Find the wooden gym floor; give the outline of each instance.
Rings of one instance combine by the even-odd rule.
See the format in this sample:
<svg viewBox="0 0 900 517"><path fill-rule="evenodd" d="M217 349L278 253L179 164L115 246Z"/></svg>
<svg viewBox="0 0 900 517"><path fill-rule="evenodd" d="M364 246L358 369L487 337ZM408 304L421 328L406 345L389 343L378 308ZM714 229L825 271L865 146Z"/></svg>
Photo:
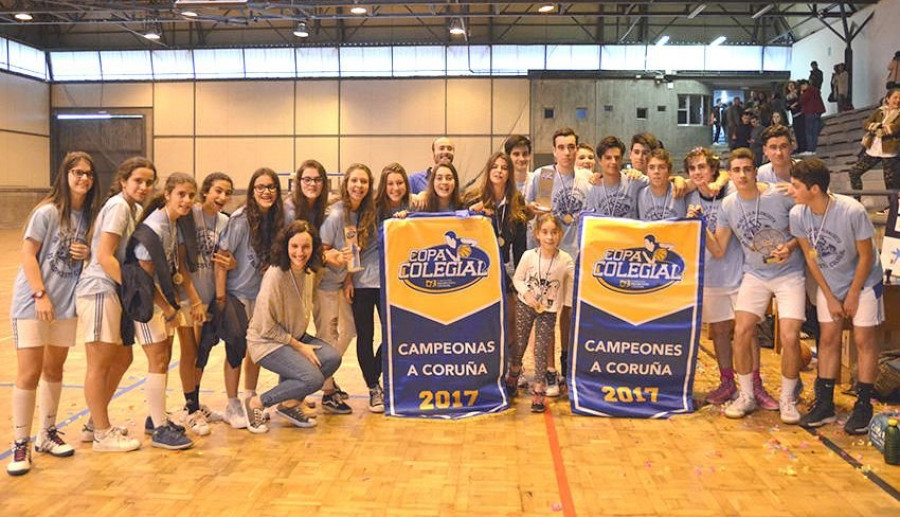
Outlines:
<svg viewBox="0 0 900 517"><path fill-rule="evenodd" d="M847 516L900 515L900 467L888 467L865 439L846 436L838 425L826 426L817 436L797 427L781 425L776 412L758 411L744 420L727 420L718 407L702 406L693 414L662 421L574 417L563 399L553 402L545 415L530 414L528 397L519 397L514 408L502 414L455 422L390 419L367 412L364 386L352 346L337 377L351 395L352 416L320 415L317 429L297 430L274 417L270 433L259 436L214 423L211 437L199 438L191 451L172 452L151 448L147 439L139 452L97 454L77 441L87 413L82 390L85 366L83 345L69 354L58 426L77 450L75 457L60 459L35 454L32 472L18 479L0 474L0 515L285 515L672 515ZM12 282L18 267L19 231L1 231L0 236L0 404L0 430L11 441L10 402L15 375L15 358L8 317ZM137 349L135 360L110 408L114 423L127 425L132 436L141 436L146 407L142 387L147 361ZM221 410L226 400L220 373L223 356L220 347L210 362L201 401ZM699 353L696 400L714 387L718 377L713 357ZM175 346L168 404L172 410L182 402ZM764 349L764 377L771 388L778 386L777 356ZM839 394L842 422L853 400ZM815 373L803 372L808 402ZM275 378L264 370L259 388L271 386ZM9 462L5 448L0 463Z"/></svg>

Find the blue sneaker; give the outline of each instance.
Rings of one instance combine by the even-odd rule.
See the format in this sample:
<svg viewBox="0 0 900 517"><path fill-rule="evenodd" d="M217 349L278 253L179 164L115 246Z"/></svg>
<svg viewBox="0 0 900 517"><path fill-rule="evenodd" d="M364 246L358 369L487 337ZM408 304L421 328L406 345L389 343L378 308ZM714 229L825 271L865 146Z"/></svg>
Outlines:
<svg viewBox="0 0 900 517"><path fill-rule="evenodd" d="M187 449L193 446L193 442L186 436L184 428L168 422L165 425L158 427L153 431L151 446L171 450L180 450Z"/></svg>

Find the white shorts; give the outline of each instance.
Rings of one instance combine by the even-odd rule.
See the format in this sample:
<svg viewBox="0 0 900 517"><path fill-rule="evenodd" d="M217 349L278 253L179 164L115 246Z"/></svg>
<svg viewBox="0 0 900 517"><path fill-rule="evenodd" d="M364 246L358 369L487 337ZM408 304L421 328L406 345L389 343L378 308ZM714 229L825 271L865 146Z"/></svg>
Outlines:
<svg viewBox="0 0 900 517"><path fill-rule="evenodd" d="M734 319L734 312L738 294L739 287L705 287L703 291L702 322L706 323L714 323L728 321Z"/></svg>
<svg viewBox="0 0 900 517"><path fill-rule="evenodd" d="M768 280L763 280L749 273L744 274L735 306L735 311L750 312L762 320L773 294L777 304L778 319L793 319L805 322L806 292L806 285L804 275L798 272Z"/></svg>
<svg viewBox="0 0 900 517"><path fill-rule="evenodd" d="M74 347L76 340L76 334L77 318L47 321L32 319L12 319L12 327L15 349L37 348L47 345L62 347Z"/></svg>
<svg viewBox="0 0 900 517"><path fill-rule="evenodd" d="M151 319L146 323L134 321L135 340L138 345L149 345L163 342L173 335L173 329L167 327L163 311L159 307L154 305L154 310Z"/></svg>
<svg viewBox="0 0 900 517"><path fill-rule="evenodd" d="M121 321L122 309L117 295L113 293L99 293L86 296L80 296L76 298L76 310L78 317L78 326L85 343L99 342L122 345L121 328Z"/></svg>
<svg viewBox="0 0 900 517"><path fill-rule="evenodd" d="M179 301L180 306L178 319L179 321L179 326L184 327L193 327L195 323L192 314L191 302L188 299ZM206 304L207 312L207 316L208 318L210 305Z"/></svg>
<svg viewBox="0 0 900 517"><path fill-rule="evenodd" d="M859 300L859 304L856 315L853 318L853 327L873 327L883 323L885 318L884 313L883 296L877 295L872 287L866 287L861 290ZM834 320L828 310L826 299L821 289L817 289L817 315L820 322L826 323L833 322Z"/></svg>

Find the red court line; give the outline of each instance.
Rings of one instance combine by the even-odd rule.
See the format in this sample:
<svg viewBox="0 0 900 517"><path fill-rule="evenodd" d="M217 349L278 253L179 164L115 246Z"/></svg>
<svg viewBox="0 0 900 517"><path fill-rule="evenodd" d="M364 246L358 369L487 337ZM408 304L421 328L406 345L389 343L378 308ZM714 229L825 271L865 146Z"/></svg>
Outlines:
<svg viewBox="0 0 900 517"><path fill-rule="evenodd" d="M565 517L576 517L575 508L562 456L561 451L552 413L548 408L544 413L545 425L549 443L551 455L553 460L555 473L562 506L562 512Z"/></svg>

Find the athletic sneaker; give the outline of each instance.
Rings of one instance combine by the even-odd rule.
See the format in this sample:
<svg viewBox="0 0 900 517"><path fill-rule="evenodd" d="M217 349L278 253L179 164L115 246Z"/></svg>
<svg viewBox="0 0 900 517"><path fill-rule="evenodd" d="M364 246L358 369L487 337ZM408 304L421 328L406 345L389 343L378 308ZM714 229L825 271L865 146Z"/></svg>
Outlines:
<svg viewBox="0 0 900 517"><path fill-rule="evenodd" d="M29 472L31 467L31 453L29 439L25 439L14 442L11 449L12 457L11 461L7 464L7 473L12 476L18 476L23 475Z"/></svg>
<svg viewBox="0 0 900 517"><path fill-rule="evenodd" d="M283 418L287 420L296 427L303 428L309 428L317 426L317 421L313 418L311 418L302 411L301 406L287 406L283 404L279 404L276 408L276 413ZM341 403L340 398L336 397Z"/></svg>
<svg viewBox="0 0 900 517"><path fill-rule="evenodd" d="M187 449L193 446L193 442L186 436L185 428L177 425L171 422L167 423L156 428L153 433L151 444L154 447L172 450L180 450Z"/></svg>
<svg viewBox="0 0 900 517"><path fill-rule="evenodd" d="M83 426L81 434L81 442L86 443L93 443L95 436L95 430L93 421L90 418L87 423ZM128 428L121 426L111 426L114 428L123 436L128 436Z"/></svg>
<svg viewBox="0 0 900 517"><path fill-rule="evenodd" d="M224 421L224 416L219 412L213 410L204 404L200 404L200 410L203 414L205 418L208 423L215 423Z"/></svg>
<svg viewBox="0 0 900 517"><path fill-rule="evenodd" d="M131 438L129 438L121 433L119 428L113 427L103 435L99 433L95 433L92 445L92 449L97 452L126 452L136 450L141 448L141 441Z"/></svg>
<svg viewBox="0 0 900 517"><path fill-rule="evenodd" d="M753 391L756 404L759 407L763 409L772 411L779 410L780 407L778 402L771 396L765 388L760 378L756 377L754 380L754 389Z"/></svg>
<svg viewBox="0 0 900 517"><path fill-rule="evenodd" d="M867 403L857 400L850 416L845 424L844 429L847 434L856 435L866 434L868 431L868 427L873 415L873 408L871 403Z"/></svg>
<svg viewBox="0 0 900 517"><path fill-rule="evenodd" d="M560 394L559 378L556 370L547 370L545 375L546 389L546 396L551 397L558 397Z"/></svg>
<svg viewBox="0 0 900 517"><path fill-rule="evenodd" d="M799 423L801 419L800 413L797 408L797 400L792 396L790 397L782 397L779 404L780 418L783 423L791 425L795 425Z"/></svg>
<svg viewBox="0 0 900 517"><path fill-rule="evenodd" d="M802 417L800 421L800 426L807 428L816 428L836 421L835 407L833 401L828 401L816 399L811 407L809 412Z"/></svg>
<svg viewBox="0 0 900 517"><path fill-rule="evenodd" d="M187 415L183 422L185 427L198 436L208 436L211 432L209 425L204 414L200 409Z"/></svg>
<svg viewBox="0 0 900 517"><path fill-rule="evenodd" d="M731 418L742 418L756 409L757 405L755 397L750 397L743 392L739 392L738 398L731 402L725 409L725 416Z"/></svg>
<svg viewBox="0 0 900 517"><path fill-rule="evenodd" d="M536 413L542 413L546 410L545 399L545 393L539 392L535 392L532 397L531 412Z"/></svg>
<svg viewBox="0 0 900 517"><path fill-rule="evenodd" d="M723 377L720 381L720 385L706 396L706 401L712 404L719 405L734 399L737 395L737 391L738 391L733 378Z"/></svg>
<svg viewBox="0 0 900 517"><path fill-rule="evenodd" d="M247 428L251 433L258 434L265 433L269 430L266 424L266 418L264 408L251 408L250 403L251 397L247 397L244 401L243 405L247 416Z"/></svg>
<svg viewBox="0 0 900 517"><path fill-rule="evenodd" d="M51 426L50 428L40 431L35 441L35 448L36 452L48 453L52 456L57 457L69 457L74 455L75 451L73 447L65 442L59 435L64 433L59 432L55 426Z"/></svg>
<svg viewBox="0 0 900 517"><path fill-rule="evenodd" d="M341 387L335 382L333 382L335 390L339 395L342 400L348 400L350 397L349 393L341 389Z"/></svg>
<svg viewBox="0 0 900 517"><path fill-rule="evenodd" d="M246 428L248 424L247 420L247 416L244 412L243 407L239 404L236 405L229 403L226 408L224 419L233 429L242 429Z"/></svg>
<svg viewBox="0 0 900 517"><path fill-rule="evenodd" d="M371 412L376 413L382 413L385 411L384 404L384 394L382 389L379 385L373 388L369 388L369 400L368 407Z"/></svg>
<svg viewBox="0 0 900 517"><path fill-rule="evenodd" d="M338 391L328 394L323 394L321 403L324 410L330 413L337 414L352 414L352 409L344 400Z"/></svg>

